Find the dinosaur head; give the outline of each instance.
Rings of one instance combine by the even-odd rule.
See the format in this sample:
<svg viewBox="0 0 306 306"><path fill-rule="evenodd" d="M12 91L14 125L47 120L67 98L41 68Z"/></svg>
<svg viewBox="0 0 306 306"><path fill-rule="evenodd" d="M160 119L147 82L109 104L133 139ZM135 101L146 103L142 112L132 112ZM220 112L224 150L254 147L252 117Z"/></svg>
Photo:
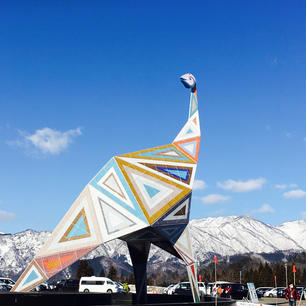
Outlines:
<svg viewBox="0 0 306 306"><path fill-rule="evenodd" d="M195 88L196 84L196 80L194 76L192 74L188 73L183 75L180 77L180 79L183 85L187 88L191 88L191 89Z"/></svg>

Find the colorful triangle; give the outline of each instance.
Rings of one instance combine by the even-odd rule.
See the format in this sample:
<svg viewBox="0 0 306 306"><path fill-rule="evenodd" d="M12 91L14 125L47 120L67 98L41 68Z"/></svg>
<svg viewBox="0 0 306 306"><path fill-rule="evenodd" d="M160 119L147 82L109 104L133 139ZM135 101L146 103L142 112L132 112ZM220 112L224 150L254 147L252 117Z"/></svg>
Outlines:
<svg viewBox="0 0 306 306"><path fill-rule="evenodd" d="M180 166L176 166L165 164L156 164L141 162L141 164L154 170L164 174L177 180L184 183L189 184L192 176L193 169L192 167Z"/></svg>
<svg viewBox="0 0 306 306"><path fill-rule="evenodd" d="M174 143L175 146L181 150L187 155L195 161L199 160L198 159L199 149L200 141L200 137L196 137L194 138L188 139L175 142Z"/></svg>
<svg viewBox="0 0 306 306"><path fill-rule="evenodd" d="M145 187L145 188L150 198L152 198L160 192L161 191L149 185L145 184L142 185Z"/></svg>
<svg viewBox="0 0 306 306"><path fill-rule="evenodd" d="M122 213L113 207L105 201L99 198L99 200L106 227L108 234L109 235L120 231L133 226L136 224Z"/></svg>
<svg viewBox="0 0 306 306"><path fill-rule="evenodd" d="M187 224L189 220L190 209L191 193L190 193L182 199L168 211L157 220L154 224L154 225L158 226L162 225L181 224Z"/></svg>
<svg viewBox="0 0 306 306"><path fill-rule="evenodd" d="M91 235L87 219L84 208L83 208L75 218L64 234L59 241L60 242L64 242L72 240L80 239L88 237Z"/></svg>
<svg viewBox="0 0 306 306"><path fill-rule="evenodd" d="M117 158L118 164L130 186L149 223L151 224L174 205L178 201L191 191L190 189L152 173L147 172L140 168L121 159ZM152 197L149 197L145 185L152 187L160 191Z"/></svg>
<svg viewBox="0 0 306 306"><path fill-rule="evenodd" d="M193 93L191 93L190 98L189 114L189 118L192 117L193 114L197 111L198 111L198 104L196 95Z"/></svg>
<svg viewBox="0 0 306 306"><path fill-rule="evenodd" d="M98 173L90 183L91 187L92 186L112 200L127 210L141 220L145 222L147 221L135 198L131 189L125 179L120 169L117 164L116 160L113 157Z"/></svg>
<svg viewBox="0 0 306 306"><path fill-rule="evenodd" d="M162 146L148 149L131 153L126 154L118 156L119 157L138 158L156 160L170 161L179 162L190 163L194 163L194 161L187 156L182 152L172 145L164 145L166 146Z"/></svg>

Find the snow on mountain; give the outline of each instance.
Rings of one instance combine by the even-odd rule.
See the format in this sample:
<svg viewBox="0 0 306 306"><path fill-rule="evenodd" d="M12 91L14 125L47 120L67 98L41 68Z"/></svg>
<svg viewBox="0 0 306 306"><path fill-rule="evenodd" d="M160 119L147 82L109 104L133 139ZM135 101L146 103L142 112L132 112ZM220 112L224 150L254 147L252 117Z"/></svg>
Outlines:
<svg viewBox="0 0 306 306"><path fill-rule="evenodd" d="M207 218L190 221L190 230L192 238L192 242L197 260L204 261L211 257L212 253L224 256L229 256L237 254L252 253L270 253L289 250L299 252L305 250L306 224L304 220L283 223L279 226L271 226L248 216L231 216L229 217ZM0 235L0 274L15 276L19 275L25 268L45 242L51 233L46 231L38 232L31 230L26 231L14 234L6 234ZM112 258L131 264L129 253L125 242L117 239L100 246L88 254L85 258L90 259L101 256ZM152 245L149 256L149 263L153 268L158 266L162 263L175 261L174 257L161 249Z"/></svg>
<svg viewBox="0 0 306 306"><path fill-rule="evenodd" d="M304 220L295 220L297 221L286 222L277 227L279 229L285 233L294 240L304 249L306 249L306 221Z"/></svg>
<svg viewBox="0 0 306 306"><path fill-rule="evenodd" d="M245 216L232 216L228 217L207 218L196 220L190 222L193 245L197 258L201 260L205 259L208 253L216 253L222 256L227 256L246 253L272 253L281 250L286 250L303 251L304 248L291 236L286 232L277 227L266 224L251 217ZM299 224L300 232L304 231L304 237L306 233L306 228Z"/></svg>

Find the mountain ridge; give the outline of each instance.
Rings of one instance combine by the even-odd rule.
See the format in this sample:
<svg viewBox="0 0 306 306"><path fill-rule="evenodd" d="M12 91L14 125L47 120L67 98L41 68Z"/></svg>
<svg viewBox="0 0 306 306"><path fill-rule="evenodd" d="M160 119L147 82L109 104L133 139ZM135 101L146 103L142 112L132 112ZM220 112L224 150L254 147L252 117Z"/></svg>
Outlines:
<svg viewBox="0 0 306 306"><path fill-rule="evenodd" d="M302 252L306 250L305 242L303 238L306 236L306 224L305 220L298 220L285 222L277 226L270 225L248 216L230 216L224 217L195 219L191 220L189 226L196 260L203 262L209 262L215 253L220 257L227 257L234 256L238 254L253 254L285 252ZM29 229L15 234L0 234L0 274L18 277L52 233L45 231L41 232ZM117 239L100 246L85 256L86 259L101 258L100 264L104 265L105 259L112 259L124 267L131 266L131 262L127 247L125 242ZM150 250L148 266L155 271L160 265L173 271L180 261L166 252L153 245ZM64 271L65 275L70 276L69 268Z"/></svg>

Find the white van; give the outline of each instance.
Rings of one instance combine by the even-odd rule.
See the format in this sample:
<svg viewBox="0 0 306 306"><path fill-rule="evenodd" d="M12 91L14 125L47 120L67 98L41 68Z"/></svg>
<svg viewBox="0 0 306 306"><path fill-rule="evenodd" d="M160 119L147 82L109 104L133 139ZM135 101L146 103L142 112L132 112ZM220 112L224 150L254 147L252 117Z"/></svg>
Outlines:
<svg viewBox="0 0 306 306"><path fill-rule="evenodd" d="M110 293L117 293L118 291L118 287L116 283L110 279L105 277L98 277L92 276L90 277L81 277L79 284L79 292L89 292Z"/></svg>

